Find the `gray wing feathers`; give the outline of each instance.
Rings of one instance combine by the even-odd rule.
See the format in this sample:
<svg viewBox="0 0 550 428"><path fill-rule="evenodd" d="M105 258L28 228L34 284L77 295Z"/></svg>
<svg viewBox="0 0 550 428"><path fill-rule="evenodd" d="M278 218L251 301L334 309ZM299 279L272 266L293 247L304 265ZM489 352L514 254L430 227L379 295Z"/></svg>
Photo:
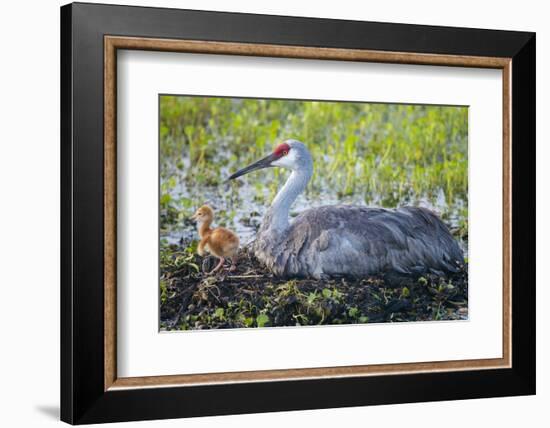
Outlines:
<svg viewBox="0 0 550 428"><path fill-rule="evenodd" d="M255 253L278 276L311 276L317 278L338 275L362 276L391 271L406 274L424 269L439 272L455 272L463 262L462 252L446 226L435 214L425 208L407 207L394 210L343 205L318 208L306 211L297 216L285 234L275 243L261 242L255 241Z"/></svg>

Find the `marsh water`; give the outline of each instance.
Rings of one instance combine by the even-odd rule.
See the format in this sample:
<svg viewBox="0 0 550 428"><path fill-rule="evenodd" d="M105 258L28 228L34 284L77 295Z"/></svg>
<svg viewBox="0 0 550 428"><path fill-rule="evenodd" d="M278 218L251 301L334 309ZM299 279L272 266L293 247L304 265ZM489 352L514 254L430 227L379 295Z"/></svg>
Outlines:
<svg viewBox="0 0 550 428"><path fill-rule="evenodd" d="M235 185L229 183L208 187L189 187L183 180L170 189L170 198L197 207L192 201L200 201L199 204L206 203L215 209L216 217L213 225L227 227L236 232L240 239L242 245L246 245L253 240L273 196L266 187L263 198L257 198L258 193L256 187L253 183L254 177ZM389 208L395 208L408 205L425 207L443 216L444 220L458 240L467 257L467 235L464 235L461 229L465 219L460 216L465 207L465 202L461 199L454 201L454 205L450 207L446 200L443 189L439 189L434 198L427 195L413 199L402 199L392 204L388 201L387 195L374 195L373 199L366 202L361 194L338 196L335 192L325 191L323 195L301 195L295 202L291 211L291 217L305 210L325 205L342 204L354 204L368 206L383 206ZM190 211L185 210L186 215L179 215L177 221L165 225L161 232L161 239L170 244L187 245L198 238L196 225L190 218ZM266 180L261 175L270 174L271 170L257 172L259 182ZM226 171L227 176L231 175L231 171Z"/></svg>

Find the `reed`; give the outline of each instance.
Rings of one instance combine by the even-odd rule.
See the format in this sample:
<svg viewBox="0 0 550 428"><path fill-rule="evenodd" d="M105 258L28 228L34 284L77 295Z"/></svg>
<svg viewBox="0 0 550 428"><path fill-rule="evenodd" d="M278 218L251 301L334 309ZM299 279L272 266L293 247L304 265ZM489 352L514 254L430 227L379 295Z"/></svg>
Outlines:
<svg viewBox="0 0 550 428"><path fill-rule="evenodd" d="M308 205L338 201L390 207L421 204L433 207L457 230L462 238L467 236L468 107L357 103L211 98L180 96L162 96L160 100L161 230L168 234L175 230L179 233L190 226L181 221L203 202L213 203L222 214L221 220L226 226L240 228L235 223L246 221L249 210L257 212L259 217L287 176L282 172L253 174L236 183L228 184L224 181L230 173L269 152L274 144L286 138L295 138L307 144L315 161L315 173L298 210Z"/></svg>

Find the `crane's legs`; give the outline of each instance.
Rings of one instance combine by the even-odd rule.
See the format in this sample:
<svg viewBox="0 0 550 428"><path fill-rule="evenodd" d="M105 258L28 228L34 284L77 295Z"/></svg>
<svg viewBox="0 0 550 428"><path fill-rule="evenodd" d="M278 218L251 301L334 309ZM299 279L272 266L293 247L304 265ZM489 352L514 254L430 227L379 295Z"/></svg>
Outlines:
<svg viewBox="0 0 550 428"><path fill-rule="evenodd" d="M219 257L219 262L215 268L210 272L210 274L214 274L215 273L222 268L223 265L225 260L222 256L220 259Z"/></svg>
<svg viewBox="0 0 550 428"><path fill-rule="evenodd" d="M230 272L234 272L237 268L236 265L237 261L237 257L236 255L231 257L231 265L229 269Z"/></svg>
<svg viewBox="0 0 550 428"><path fill-rule="evenodd" d="M225 261L225 258L221 257L220 259L219 257L219 262L215 267L213 270L208 273L209 275L214 274L220 270L222 268ZM237 256L232 256L231 259L231 265L229 269L227 269L231 272L235 271L236 269Z"/></svg>

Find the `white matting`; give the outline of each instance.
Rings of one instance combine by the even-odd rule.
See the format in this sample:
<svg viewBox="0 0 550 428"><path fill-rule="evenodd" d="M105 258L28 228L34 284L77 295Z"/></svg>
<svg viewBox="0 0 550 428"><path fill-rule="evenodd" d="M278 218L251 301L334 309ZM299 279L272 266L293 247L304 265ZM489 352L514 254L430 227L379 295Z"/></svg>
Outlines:
<svg viewBox="0 0 550 428"><path fill-rule="evenodd" d="M502 357L502 73L498 70L337 62L132 51L119 51L118 58L118 341L118 377L255 370L451 360ZM252 329L158 333L158 93L363 101L468 105L469 109L469 263L469 321Z"/></svg>

